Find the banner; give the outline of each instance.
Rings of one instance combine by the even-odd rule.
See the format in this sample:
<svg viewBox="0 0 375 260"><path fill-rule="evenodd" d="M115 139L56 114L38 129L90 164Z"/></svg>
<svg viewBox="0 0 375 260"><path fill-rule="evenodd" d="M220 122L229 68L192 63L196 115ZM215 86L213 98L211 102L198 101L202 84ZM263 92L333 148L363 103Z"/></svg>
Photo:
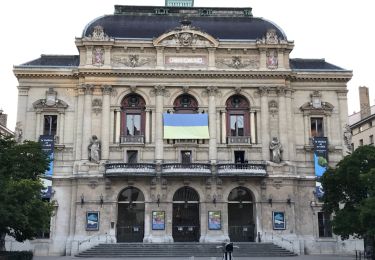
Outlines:
<svg viewBox="0 0 375 260"><path fill-rule="evenodd" d="M314 150L314 158L315 174L317 177L321 177L324 173L326 170L328 166L328 142L327 137L315 137L313 138Z"/></svg>
<svg viewBox="0 0 375 260"><path fill-rule="evenodd" d="M39 143L40 142L42 147L42 151L46 153L50 159L49 170L46 171L45 174L46 177L52 177L53 173L53 168L54 150L54 136L52 135L41 135L39 139Z"/></svg>
<svg viewBox="0 0 375 260"><path fill-rule="evenodd" d="M163 113L164 133L164 139L209 139L208 120L208 114L173 114Z"/></svg>

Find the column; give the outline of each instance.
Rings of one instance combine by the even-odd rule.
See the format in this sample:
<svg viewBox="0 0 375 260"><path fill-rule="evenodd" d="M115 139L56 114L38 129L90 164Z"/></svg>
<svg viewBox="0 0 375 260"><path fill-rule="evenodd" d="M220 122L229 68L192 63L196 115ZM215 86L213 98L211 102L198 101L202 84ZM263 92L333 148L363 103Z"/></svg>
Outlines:
<svg viewBox="0 0 375 260"><path fill-rule="evenodd" d="M59 113L59 143L62 144L64 143L64 131L65 117L65 113L61 111Z"/></svg>
<svg viewBox="0 0 375 260"><path fill-rule="evenodd" d="M251 142L252 144L256 144L256 132L255 117L255 113L256 112L252 111L250 113L250 132Z"/></svg>
<svg viewBox="0 0 375 260"><path fill-rule="evenodd" d="M115 139L115 143L119 143L120 142L121 134L121 110L116 110L116 122Z"/></svg>
<svg viewBox="0 0 375 260"><path fill-rule="evenodd" d="M216 111L215 96L217 92L218 92L217 87L207 87L207 92L209 96L208 108L209 118L209 132L210 136L209 143L209 159L211 163L216 163L217 158L217 154L216 127Z"/></svg>
<svg viewBox="0 0 375 260"><path fill-rule="evenodd" d="M286 88L283 86L277 88L278 99L279 107L278 114L279 112L279 118L278 122L279 126L279 132L278 130L279 136L279 140L283 148L282 156L282 160L286 161L289 160L289 147L287 133L288 129L287 124L288 124L287 120L286 105L286 97L285 99L286 93Z"/></svg>
<svg viewBox="0 0 375 260"><path fill-rule="evenodd" d="M260 134L261 132L262 153L263 160L270 160L270 156L269 145L270 141L269 132L269 120L268 115L269 117L268 104L268 96L267 98L268 93L268 89L265 87L260 87L258 92L261 97L261 129Z"/></svg>
<svg viewBox="0 0 375 260"><path fill-rule="evenodd" d="M292 93L293 93L291 89L289 89L287 93L286 99L287 119L288 138L289 150L289 159L290 161L294 161L295 159L295 141L296 143L294 128L294 115L292 105Z"/></svg>
<svg viewBox="0 0 375 260"><path fill-rule="evenodd" d="M146 144L150 143L150 111L152 111L148 108L146 108L145 113L146 118L145 119L145 142Z"/></svg>
<svg viewBox="0 0 375 260"><path fill-rule="evenodd" d="M109 153L110 131L110 96L112 89L112 87L108 85L104 85L102 88L103 99L102 106L102 115L101 142L101 159L105 161L109 159Z"/></svg>
<svg viewBox="0 0 375 260"><path fill-rule="evenodd" d="M82 87L78 89L78 95L77 114L77 124L76 128L75 153L75 159L77 160L81 160L82 156L82 141L83 127L84 99L84 90L83 85Z"/></svg>
<svg viewBox="0 0 375 260"><path fill-rule="evenodd" d="M220 110L216 110L216 127L217 139L216 137L217 144L220 144L221 141L220 136L221 127L220 122Z"/></svg>
<svg viewBox="0 0 375 260"><path fill-rule="evenodd" d="M35 140L38 141L39 139L39 137L41 133L40 134L41 130L40 132L41 124L41 112L42 111L38 110L36 112L36 123L35 136Z"/></svg>
<svg viewBox="0 0 375 260"><path fill-rule="evenodd" d="M92 121L91 117L92 111L92 99L93 85L91 85L87 84L83 86L85 90L84 102L83 123L82 147L82 158L83 160L87 160L89 159L88 154L88 147L90 143L90 139L92 134L92 128L91 130Z"/></svg>
<svg viewBox="0 0 375 260"><path fill-rule="evenodd" d="M222 126L221 124L222 128L221 130L222 132L222 144L226 144L226 110L222 110L221 113L221 118Z"/></svg>
<svg viewBox="0 0 375 260"><path fill-rule="evenodd" d="M116 111L112 110L110 112L111 117L110 122L110 141L111 143L115 143L115 134L116 124L117 122L115 121L116 117Z"/></svg>
<svg viewBox="0 0 375 260"><path fill-rule="evenodd" d="M163 129L163 117L162 119L164 101L165 89L165 87L160 85L154 87L155 97L155 107L156 105L155 114L155 161L160 164L163 160Z"/></svg>

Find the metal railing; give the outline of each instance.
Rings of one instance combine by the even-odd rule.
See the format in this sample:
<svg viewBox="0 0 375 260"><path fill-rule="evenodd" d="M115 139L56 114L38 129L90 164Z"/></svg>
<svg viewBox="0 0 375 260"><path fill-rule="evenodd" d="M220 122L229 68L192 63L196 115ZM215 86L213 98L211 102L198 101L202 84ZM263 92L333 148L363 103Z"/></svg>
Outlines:
<svg viewBox="0 0 375 260"><path fill-rule="evenodd" d="M222 174L234 174L232 173L241 174L246 174L257 175L261 176L266 174L266 163L263 161L249 161L251 162L243 163L235 163L221 164L217 164L217 171L219 175Z"/></svg>
<svg viewBox="0 0 375 260"><path fill-rule="evenodd" d="M127 135L125 136L121 136L120 138L120 142L121 144L132 143L137 143L144 144L144 139L145 141L144 135L138 135L130 136L132 135Z"/></svg>
<svg viewBox="0 0 375 260"><path fill-rule="evenodd" d="M164 163L166 164L162 164L162 172L165 173L171 173L169 172L178 173L193 173L191 172L198 173L211 173L211 165L206 163Z"/></svg>
<svg viewBox="0 0 375 260"><path fill-rule="evenodd" d="M123 174L130 173L134 174L141 173L155 173L155 164L151 163L110 163L105 165L105 173L106 175L117 174Z"/></svg>
<svg viewBox="0 0 375 260"><path fill-rule="evenodd" d="M89 238L82 240L78 242L78 250L77 248L78 253L80 252L80 248L82 244L90 242L96 242L101 243L99 242L111 243L113 242L110 236L106 233L104 234L99 234L91 236ZM106 238L103 240L100 239L104 236Z"/></svg>

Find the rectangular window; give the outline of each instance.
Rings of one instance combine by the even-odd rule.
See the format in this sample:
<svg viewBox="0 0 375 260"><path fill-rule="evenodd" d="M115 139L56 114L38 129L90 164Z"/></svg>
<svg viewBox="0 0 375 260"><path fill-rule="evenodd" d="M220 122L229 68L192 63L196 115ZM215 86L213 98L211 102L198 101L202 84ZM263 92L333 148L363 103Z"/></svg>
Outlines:
<svg viewBox="0 0 375 260"><path fill-rule="evenodd" d="M324 137L323 118L311 118L311 137Z"/></svg>
<svg viewBox="0 0 375 260"><path fill-rule="evenodd" d="M244 163L245 161L245 152L243 151L234 151L235 163Z"/></svg>
<svg viewBox="0 0 375 260"><path fill-rule="evenodd" d="M369 137L369 144L373 145L374 143L374 137L375 136L371 135Z"/></svg>
<svg viewBox="0 0 375 260"><path fill-rule="evenodd" d="M242 115L230 115L230 122L231 136L244 136L244 116Z"/></svg>
<svg viewBox="0 0 375 260"><path fill-rule="evenodd" d="M181 160L182 164L190 164L192 160L191 161L192 152L190 151L181 151Z"/></svg>
<svg viewBox="0 0 375 260"><path fill-rule="evenodd" d="M127 163L132 164L134 164L138 162L138 151L132 150L128 150L127 153Z"/></svg>
<svg viewBox="0 0 375 260"><path fill-rule="evenodd" d="M359 146L363 146L363 139L360 139L359 142Z"/></svg>
<svg viewBox="0 0 375 260"><path fill-rule="evenodd" d="M330 215L327 214L323 212L318 212L318 223L319 233L319 237L332 237L332 230L330 218Z"/></svg>
<svg viewBox="0 0 375 260"><path fill-rule="evenodd" d="M142 135L141 134L141 115L139 114L127 114L126 117L126 123L127 131L127 135L134 136Z"/></svg>
<svg viewBox="0 0 375 260"><path fill-rule="evenodd" d="M51 135L55 136L57 132L57 115L44 115L44 123L43 134L46 135Z"/></svg>

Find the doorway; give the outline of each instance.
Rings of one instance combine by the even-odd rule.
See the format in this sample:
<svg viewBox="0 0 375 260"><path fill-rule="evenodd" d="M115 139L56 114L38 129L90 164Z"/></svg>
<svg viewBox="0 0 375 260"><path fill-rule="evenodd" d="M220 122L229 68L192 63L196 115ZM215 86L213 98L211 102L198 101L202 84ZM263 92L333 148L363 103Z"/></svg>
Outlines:
<svg viewBox="0 0 375 260"><path fill-rule="evenodd" d="M184 186L176 191L173 198L173 212L172 231L172 235L175 242L199 242L200 234L199 206L199 196L197 192L193 189L187 186Z"/></svg>
<svg viewBox="0 0 375 260"><path fill-rule="evenodd" d="M235 242L255 242L255 229L254 212L253 197L250 191L243 187L237 187L231 191L228 197L228 230L230 241Z"/></svg>
<svg viewBox="0 0 375 260"><path fill-rule="evenodd" d="M118 216L116 232L117 242L143 242L144 234L144 223L145 211L144 196L142 192L138 189L134 187L126 187L120 194L118 200Z"/></svg>

